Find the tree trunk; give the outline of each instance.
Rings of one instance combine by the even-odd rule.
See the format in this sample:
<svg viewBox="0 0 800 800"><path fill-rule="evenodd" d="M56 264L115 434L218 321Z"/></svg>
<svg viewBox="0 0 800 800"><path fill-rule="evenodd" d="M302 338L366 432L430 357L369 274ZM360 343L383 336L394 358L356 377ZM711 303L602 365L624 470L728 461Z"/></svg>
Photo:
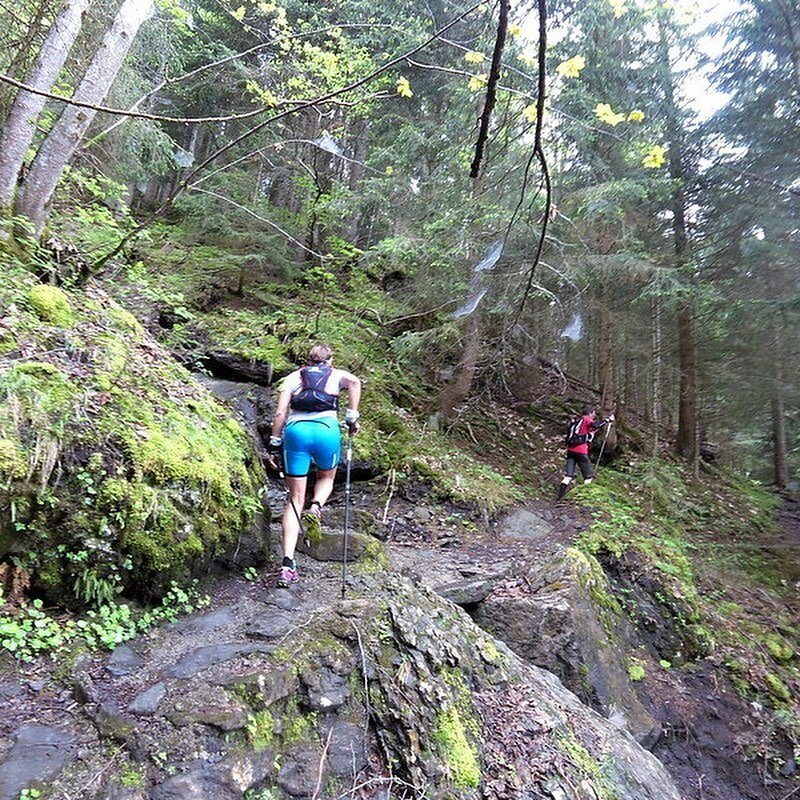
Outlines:
<svg viewBox="0 0 800 800"><path fill-rule="evenodd" d="M38 118L46 102L46 98L20 89L7 116L0 138L0 152L3 156L0 162L0 209L10 209L13 203L18 177L34 135ZM57 16L46 36L39 55L24 81L29 86L44 91L51 90L81 28L82 22L89 0L69 0Z"/></svg>
<svg viewBox="0 0 800 800"><path fill-rule="evenodd" d="M696 447L696 348L694 330L694 315L691 301L682 304L679 314L678 322L680 379L679 388L679 416L676 449L683 457L690 461L694 458Z"/></svg>
<svg viewBox="0 0 800 800"><path fill-rule="evenodd" d="M53 193L66 165L72 157L96 112L83 107L67 106L39 149L30 171L21 188L17 200L17 210L33 222L37 234L41 233ZM153 0L125 0L103 39L72 99L96 105L103 100L117 75L139 29L153 9Z"/></svg>
<svg viewBox="0 0 800 800"><path fill-rule="evenodd" d="M604 276L601 293L600 325L599 336L599 381L601 392L600 408L611 410L615 407L613 346L614 321L610 303L609 280Z"/></svg>
<svg viewBox="0 0 800 800"><path fill-rule="evenodd" d="M671 205L673 216L673 238L676 269L686 275L687 281L691 283L693 275L688 264L688 241L686 219L686 200L684 190L686 178L684 166L684 133L674 95L674 77L670 59L666 27L669 21L659 17L659 47L664 75L665 108L667 125L667 134L670 142L669 155L669 171L673 186ZM679 359L680 378L677 450L686 459L696 464L696 459L699 454L698 425L696 414L697 355L694 316L694 301L691 296L682 302L678 317Z"/></svg>
<svg viewBox="0 0 800 800"><path fill-rule="evenodd" d="M782 488L788 484L789 478L787 459L787 448L784 399L780 381L776 380L773 391L772 410L772 426L774 477L775 485Z"/></svg>

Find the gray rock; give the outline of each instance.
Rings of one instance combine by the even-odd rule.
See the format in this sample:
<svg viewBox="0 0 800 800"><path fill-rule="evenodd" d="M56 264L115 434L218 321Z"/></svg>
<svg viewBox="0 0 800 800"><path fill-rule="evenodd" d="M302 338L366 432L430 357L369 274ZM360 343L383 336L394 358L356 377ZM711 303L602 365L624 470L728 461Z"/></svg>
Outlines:
<svg viewBox="0 0 800 800"><path fill-rule="evenodd" d="M541 516L523 508L519 508L501 520L497 525L498 536L503 539L515 541L533 542L548 539L552 536L553 530L552 524Z"/></svg>
<svg viewBox="0 0 800 800"><path fill-rule="evenodd" d="M197 634L208 633L223 627L229 624L235 620L235 609L232 607L221 607L207 613L191 615L173 624L172 628L179 633L184 634Z"/></svg>
<svg viewBox="0 0 800 800"><path fill-rule="evenodd" d="M284 762L279 772L277 782L280 788L292 797L305 798L312 796L320 776L320 763L321 753L319 748L315 746L297 747L284 755ZM326 764L322 764L322 785L324 786L327 776Z"/></svg>
<svg viewBox="0 0 800 800"><path fill-rule="evenodd" d="M282 637L297 624L293 621L286 618L278 614L273 614L269 616L264 616L248 621L246 629L247 636L254 639L273 639Z"/></svg>
<svg viewBox="0 0 800 800"><path fill-rule="evenodd" d="M170 703L166 704L167 708L163 712L167 718L177 726L182 726L200 723L211 725L225 731L240 729L246 726L250 712L246 705L229 694L220 686L204 685L180 695Z"/></svg>
<svg viewBox="0 0 800 800"><path fill-rule="evenodd" d="M174 776L165 781L150 792L150 800L242 800L242 792L235 787L227 785L223 779L212 770L204 770L200 769Z"/></svg>
<svg viewBox="0 0 800 800"><path fill-rule="evenodd" d="M210 645L201 647L183 656L167 670L168 677L183 678L192 678L202 671L210 667L238 656L256 652L267 652L273 647L263 644L241 643L225 643L227 644Z"/></svg>
<svg viewBox="0 0 800 800"><path fill-rule="evenodd" d="M341 561L343 552L344 508L326 508L323 513L322 524L322 535L320 541L311 541L308 547L302 540L297 548L317 561ZM369 512L359 509L351 509L348 524L348 560L358 560L369 549L382 547L380 540L373 536L377 528L375 517Z"/></svg>
<svg viewBox="0 0 800 800"><path fill-rule="evenodd" d="M111 702L101 704L93 713L93 718L98 731L102 737L124 744L131 742L137 731L136 724L116 708Z"/></svg>
<svg viewBox="0 0 800 800"><path fill-rule="evenodd" d="M0 767L0 800L17 800L22 790L36 782L45 782L54 778L74 756L76 743L73 735L64 729L45 725L32 724L23 726L13 734L13 745Z"/></svg>
<svg viewBox="0 0 800 800"><path fill-rule="evenodd" d="M162 682L160 682L142 692L129 704L127 710L131 713L139 715L147 715L155 713L161 701L164 697L166 693L166 685Z"/></svg>
<svg viewBox="0 0 800 800"><path fill-rule="evenodd" d="M348 721L337 720L331 729L327 755L327 762L332 773L340 777L351 777L359 773L367 764L366 737L365 729Z"/></svg>
<svg viewBox="0 0 800 800"><path fill-rule="evenodd" d="M341 707L349 697L348 679L330 669L319 667L302 671L301 680L308 693L308 704L312 709L322 711L332 711Z"/></svg>
<svg viewBox="0 0 800 800"><path fill-rule="evenodd" d="M491 597L477 607L473 617L479 625L506 643L522 658L553 673L582 700L631 733L643 745L652 746L660 734L660 727L639 700L628 676L627 659L632 634L624 620L611 606L601 606L598 598L612 597L610 585L599 567L593 572L590 561L576 550L568 550L566 556L560 556L538 572L530 593L525 591Z"/></svg>
<svg viewBox="0 0 800 800"><path fill-rule="evenodd" d="M114 676L127 676L139 670L144 662L141 656L137 653L127 644L122 644L113 651L107 663L107 668Z"/></svg>

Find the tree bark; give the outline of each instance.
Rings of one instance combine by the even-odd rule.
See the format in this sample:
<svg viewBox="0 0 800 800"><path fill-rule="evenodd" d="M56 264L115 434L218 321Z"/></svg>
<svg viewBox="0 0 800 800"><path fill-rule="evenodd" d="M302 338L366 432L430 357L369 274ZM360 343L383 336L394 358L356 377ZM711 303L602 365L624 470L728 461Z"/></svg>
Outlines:
<svg viewBox="0 0 800 800"><path fill-rule="evenodd" d="M774 480L776 486L782 488L788 484L789 478L787 459L787 448L784 399L780 377L778 377L774 384L772 404L772 425Z"/></svg>
<svg viewBox="0 0 800 800"><path fill-rule="evenodd" d="M46 102L46 98L20 89L7 116L0 138L0 209L10 209L13 203L18 177L34 135L37 121ZM89 0L69 0L60 11L47 34L39 55L24 81L28 86L45 91L50 91L58 76L80 30Z"/></svg>
<svg viewBox="0 0 800 800"><path fill-rule="evenodd" d="M690 461L694 458L696 447L696 352L694 329L694 312L690 300L682 304L678 317L679 361L680 378L679 385L679 413L676 449L685 458Z"/></svg>
<svg viewBox="0 0 800 800"><path fill-rule="evenodd" d="M615 407L613 346L614 320L611 305L609 283L608 278L603 277L601 297L599 341L599 381L601 392L600 408L611 410Z"/></svg>
<svg viewBox="0 0 800 800"><path fill-rule="evenodd" d="M90 109L67 106L40 147L17 197L17 212L31 219L38 235L42 231L53 194L64 169L73 155L96 113ZM96 104L104 99L119 71L142 24L153 11L153 0L125 0L103 39L74 95L75 100Z"/></svg>

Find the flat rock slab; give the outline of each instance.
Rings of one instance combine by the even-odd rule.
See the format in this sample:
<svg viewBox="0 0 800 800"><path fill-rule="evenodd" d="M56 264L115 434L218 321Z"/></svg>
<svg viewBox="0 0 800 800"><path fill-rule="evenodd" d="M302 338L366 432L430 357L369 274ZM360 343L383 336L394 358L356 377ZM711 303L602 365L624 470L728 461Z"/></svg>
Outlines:
<svg viewBox="0 0 800 800"><path fill-rule="evenodd" d="M256 652L269 652L273 647L265 644L239 643L227 643L201 647L181 657L173 666L168 669L166 674L170 677L185 679L191 678L205 669L238 656Z"/></svg>
<svg viewBox="0 0 800 800"><path fill-rule="evenodd" d="M38 781L45 782L55 777L72 757L75 744L74 737L68 732L60 728L43 725L32 724L21 727L13 736L14 744L0 767L0 800L18 800L23 789Z"/></svg>
<svg viewBox="0 0 800 800"><path fill-rule="evenodd" d="M193 615L177 622L173 624L172 629L177 632L184 635L208 633L233 623L236 619L236 615L235 608L231 606L223 606L212 611L201 615Z"/></svg>
<svg viewBox="0 0 800 800"><path fill-rule="evenodd" d="M506 540L526 542L539 541L550 538L553 533L553 525L543 517L526 509L517 509L500 521L497 526L497 532L499 537Z"/></svg>
<svg viewBox="0 0 800 800"><path fill-rule="evenodd" d="M159 682L141 693L128 705L128 711L133 714L142 715L155 714L159 704L166 694L166 687L163 682Z"/></svg>
<svg viewBox="0 0 800 800"><path fill-rule="evenodd" d="M246 628L246 635L250 638L268 640L282 637L296 626L295 622L277 613L271 616L254 619L248 622Z"/></svg>
<svg viewBox="0 0 800 800"><path fill-rule="evenodd" d="M117 647L112 653L108 661L107 666L108 671L115 676L120 677L129 675L139 670L144 663L144 659L128 645L124 644Z"/></svg>

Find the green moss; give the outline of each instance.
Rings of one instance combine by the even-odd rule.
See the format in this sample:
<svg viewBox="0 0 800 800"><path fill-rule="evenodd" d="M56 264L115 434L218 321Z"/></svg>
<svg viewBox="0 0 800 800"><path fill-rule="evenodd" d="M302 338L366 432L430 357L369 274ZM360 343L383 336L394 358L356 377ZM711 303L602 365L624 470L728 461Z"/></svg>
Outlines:
<svg viewBox="0 0 800 800"><path fill-rule="evenodd" d="M259 751L265 750L274 742L275 726L275 721L273 715L268 709L264 709L250 716L246 726L246 734L250 743L254 750Z"/></svg>
<svg viewBox="0 0 800 800"><path fill-rule="evenodd" d="M295 743L308 740L311 736L315 734L318 715L317 712L311 712L303 715L295 705L291 705L287 710L283 717L282 722L281 739L284 746L289 746Z"/></svg>
<svg viewBox="0 0 800 800"><path fill-rule="evenodd" d="M139 334L143 333L143 328L134 316L126 310L118 306L112 306L106 310L106 314L115 325L125 333L134 333Z"/></svg>
<svg viewBox="0 0 800 800"><path fill-rule="evenodd" d="M70 328L74 323L74 315L67 295L59 288L51 285L39 284L31 288L26 296L28 304L41 320L63 328Z"/></svg>
<svg viewBox="0 0 800 800"><path fill-rule="evenodd" d="M438 713L434 738L439 753L448 770L451 779L455 787L465 789L478 787L481 776L480 764L476 748L469 742L463 722L457 708L453 706Z"/></svg>
<svg viewBox="0 0 800 800"><path fill-rule="evenodd" d="M11 439L0 438L0 480L3 478L23 478L27 472L27 462L21 449L16 441Z"/></svg>
<svg viewBox="0 0 800 800"><path fill-rule="evenodd" d="M794 651L790 644L781 637L773 635L766 638L766 645L769 652L773 659L779 662L790 662L794 656Z"/></svg>
<svg viewBox="0 0 800 800"><path fill-rule="evenodd" d="M765 677L765 684L770 695L779 701L788 702L792 699L792 693L783 681L779 677L769 672Z"/></svg>
<svg viewBox="0 0 800 800"><path fill-rule="evenodd" d="M480 638L476 643L477 648L483 660L490 664L498 665L505 663L505 657L500 653L493 640L486 638Z"/></svg>
<svg viewBox="0 0 800 800"><path fill-rule="evenodd" d="M390 565L389 559L385 548L382 542L372 537L368 537L363 553L356 563L353 565L352 570L355 574L372 574L389 569Z"/></svg>
<svg viewBox="0 0 800 800"><path fill-rule="evenodd" d="M627 669L628 676L631 681L635 682L644 680L646 676L646 672L644 664L641 660L632 657L629 661Z"/></svg>

